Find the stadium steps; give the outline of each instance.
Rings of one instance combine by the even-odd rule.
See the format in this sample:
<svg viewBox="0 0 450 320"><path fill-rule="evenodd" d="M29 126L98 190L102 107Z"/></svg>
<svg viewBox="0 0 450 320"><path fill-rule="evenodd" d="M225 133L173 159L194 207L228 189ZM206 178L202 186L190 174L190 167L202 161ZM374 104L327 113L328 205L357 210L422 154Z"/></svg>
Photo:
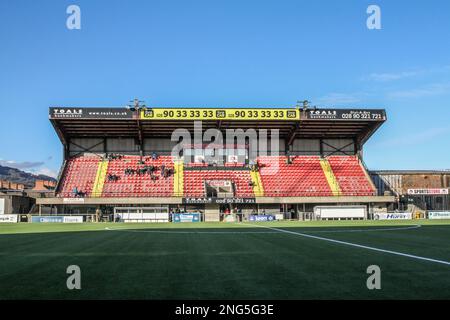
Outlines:
<svg viewBox="0 0 450 320"><path fill-rule="evenodd" d="M358 160L366 178L370 185L373 190L375 190L375 194L378 194L378 190L369 173L369 171L366 165L363 160L359 157L357 157Z"/></svg>
<svg viewBox="0 0 450 320"><path fill-rule="evenodd" d="M320 163L328 183L331 189L334 196L340 196L342 192L339 184L335 175L334 174L330 164L328 160L326 159L320 159Z"/></svg>
<svg viewBox="0 0 450 320"><path fill-rule="evenodd" d="M264 195L264 189L262 184L261 177L259 173L259 171L252 171L250 172L251 176L251 179L253 183L253 190L256 197L263 197Z"/></svg>
<svg viewBox="0 0 450 320"><path fill-rule="evenodd" d="M175 161L174 166L174 189L173 193L174 197L183 196L184 192L184 166L183 161L177 160L179 161Z"/></svg>
<svg viewBox="0 0 450 320"><path fill-rule="evenodd" d="M63 177L65 176L67 169L67 160L64 160L63 163L60 168L57 178L57 182L55 187L56 193L58 193L62 191L62 185Z"/></svg>
<svg viewBox="0 0 450 320"><path fill-rule="evenodd" d="M101 197L102 194L108 168L109 161L107 160L103 160L99 162L99 163L97 172L93 187L91 196L94 197Z"/></svg>

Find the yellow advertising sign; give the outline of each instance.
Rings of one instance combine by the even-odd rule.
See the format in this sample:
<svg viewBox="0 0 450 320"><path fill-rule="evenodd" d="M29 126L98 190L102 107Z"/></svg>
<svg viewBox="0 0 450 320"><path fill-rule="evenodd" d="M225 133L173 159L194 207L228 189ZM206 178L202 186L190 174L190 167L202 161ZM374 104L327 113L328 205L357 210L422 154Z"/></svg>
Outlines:
<svg viewBox="0 0 450 320"><path fill-rule="evenodd" d="M288 108L264 109L252 108L254 109L246 108L233 109L223 108L191 108L149 108L141 111L140 119L144 120L292 120L300 120L300 113L298 109Z"/></svg>

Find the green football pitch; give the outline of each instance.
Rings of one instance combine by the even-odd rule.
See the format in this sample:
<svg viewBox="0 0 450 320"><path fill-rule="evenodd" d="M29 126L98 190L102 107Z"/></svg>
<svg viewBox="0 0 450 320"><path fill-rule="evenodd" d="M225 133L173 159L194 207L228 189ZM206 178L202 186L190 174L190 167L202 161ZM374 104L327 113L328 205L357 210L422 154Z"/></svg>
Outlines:
<svg viewBox="0 0 450 320"><path fill-rule="evenodd" d="M415 221L358 221L235 223L129 224L101 223L97 224L0 224L0 299L450 299L450 221ZM81 268L81 290L67 290L67 268L72 264ZM366 283L368 276L367 269L372 264L381 268L381 290L368 290Z"/></svg>

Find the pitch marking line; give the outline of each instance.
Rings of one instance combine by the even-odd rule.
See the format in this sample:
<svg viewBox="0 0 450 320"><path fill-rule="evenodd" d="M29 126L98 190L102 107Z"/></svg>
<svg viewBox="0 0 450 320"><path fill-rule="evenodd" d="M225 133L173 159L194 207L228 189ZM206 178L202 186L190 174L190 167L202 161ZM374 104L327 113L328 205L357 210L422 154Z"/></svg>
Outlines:
<svg viewBox="0 0 450 320"><path fill-rule="evenodd" d="M104 231L105 230L112 231L120 231L138 233L148 233L171 234L278 234L279 232L275 230L271 231L207 231L180 231L156 230L142 229L142 230L122 228L113 228L105 227ZM412 226L406 227L384 228L358 229L334 230L314 230L305 232L305 234L310 233L350 233L357 232L390 231L405 230L416 229L421 227L421 225L416 225ZM246 223L241 223L242 226Z"/></svg>
<svg viewBox="0 0 450 320"><path fill-rule="evenodd" d="M359 229L354 229L334 230L316 230L318 231L313 230L305 233L345 233L360 232L364 232L387 231L409 230L413 229L417 229L421 227L421 225L413 225L415 226L403 227L383 228L379 228Z"/></svg>
<svg viewBox="0 0 450 320"><path fill-rule="evenodd" d="M383 249L362 245L349 242L332 239L321 237L303 233L295 232L287 230L271 227L259 225L252 225L254 226L278 231L279 232L285 233L318 240L326 241L339 244L344 245L361 248L369 250L401 256L419 260L422 260L437 263L450 266L450 262L446 261L440 260L408 254L394 251L390 250ZM251 225L244 223L242 224Z"/></svg>
<svg viewBox="0 0 450 320"><path fill-rule="evenodd" d="M214 232L212 231L179 231L157 230L150 230L146 229L142 230L130 229L120 229L122 228L115 229L107 227L106 226L105 230L112 231L120 231L138 233L146 233L179 234L276 234L279 232L273 231L221 231Z"/></svg>

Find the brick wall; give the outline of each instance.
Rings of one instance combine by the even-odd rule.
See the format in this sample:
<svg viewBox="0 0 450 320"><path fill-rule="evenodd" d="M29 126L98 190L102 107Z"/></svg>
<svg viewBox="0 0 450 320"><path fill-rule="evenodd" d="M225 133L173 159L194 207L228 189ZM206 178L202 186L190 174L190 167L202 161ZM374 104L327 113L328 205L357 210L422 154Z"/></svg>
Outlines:
<svg viewBox="0 0 450 320"><path fill-rule="evenodd" d="M410 174L408 175L402 175L402 182L403 192L406 193L408 188L409 189L435 188L448 188L450 180L450 175L434 174L421 174L423 175L415 174Z"/></svg>
<svg viewBox="0 0 450 320"><path fill-rule="evenodd" d="M53 181L37 180L36 179L34 188L31 190L36 191L44 191L54 189L56 186L56 182Z"/></svg>

